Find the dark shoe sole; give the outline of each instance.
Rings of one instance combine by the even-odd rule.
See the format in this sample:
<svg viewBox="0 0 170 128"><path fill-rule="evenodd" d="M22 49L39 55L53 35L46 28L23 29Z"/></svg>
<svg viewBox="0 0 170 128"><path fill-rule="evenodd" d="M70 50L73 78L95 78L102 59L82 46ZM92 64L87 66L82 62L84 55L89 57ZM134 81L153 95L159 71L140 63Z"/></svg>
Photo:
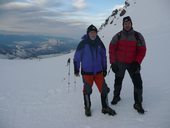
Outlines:
<svg viewBox="0 0 170 128"><path fill-rule="evenodd" d="M88 117L91 117L91 113L86 113L84 114Z"/></svg>
<svg viewBox="0 0 170 128"><path fill-rule="evenodd" d="M144 114L145 112L145 110L139 110L139 108L134 105L134 109L140 114Z"/></svg>
<svg viewBox="0 0 170 128"><path fill-rule="evenodd" d="M88 110L85 109L85 115L88 117L92 116L91 115L91 110L90 109Z"/></svg>
<svg viewBox="0 0 170 128"><path fill-rule="evenodd" d="M91 114L86 114L85 113L86 117L91 117Z"/></svg>
<svg viewBox="0 0 170 128"><path fill-rule="evenodd" d="M111 113L104 111L102 111L103 114L107 114L112 116L116 115L116 112L114 111Z"/></svg>
<svg viewBox="0 0 170 128"><path fill-rule="evenodd" d="M116 105L121 99L120 97L117 101L113 101L112 99L111 103L112 105Z"/></svg>

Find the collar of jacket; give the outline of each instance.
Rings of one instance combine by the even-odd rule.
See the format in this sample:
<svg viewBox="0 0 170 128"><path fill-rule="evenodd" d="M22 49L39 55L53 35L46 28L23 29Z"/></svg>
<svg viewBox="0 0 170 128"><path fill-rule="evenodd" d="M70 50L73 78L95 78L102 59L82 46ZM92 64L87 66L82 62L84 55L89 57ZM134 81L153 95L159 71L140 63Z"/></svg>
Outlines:
<svg viewBox="0 0 170 128"><path fill-rule="evenodd" d="M123 33L126 35L128 35L134 33L133 27L131 30L127 31L123 29L122 32Z"/></svg>
<svg viewBox="0 0 170 128"><path fill-rule="evenodd" d="M123 30L122 31L126 33L131 33L133 30L134 32L133 27L128 31L126 31L123 27Z"/></svg>
<svg viewBox="0 0 170 128"><path fill-rule="evenodd" d="M97 46L98 43L97 38L95 40L91 40L89 37L87 40L87 43L91 46Z"/></svg>

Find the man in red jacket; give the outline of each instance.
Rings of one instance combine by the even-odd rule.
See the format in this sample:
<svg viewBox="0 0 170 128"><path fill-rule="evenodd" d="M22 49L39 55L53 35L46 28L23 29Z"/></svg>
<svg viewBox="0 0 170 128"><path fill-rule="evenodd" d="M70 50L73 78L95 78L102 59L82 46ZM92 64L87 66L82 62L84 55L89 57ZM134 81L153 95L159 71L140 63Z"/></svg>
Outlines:
<svg viewBox="0 0 170 128"><path fill-rule="evenodd" d="M120 92L122 87L122 83L125 73L126 69L127 70L131 78L134 85L134 102L135 100L134 106L134 110L135 108L138 112L143 114L145 112L142 106L142 93L143 91L142 80L140 72L141 66L140 66L143 59L145 57L146 49L145 41L142 35L138 32L134 31L132 25L132 21L130 17L128 16L123 18L123 30L117 33L112 39L109 46L109 54L110 62L112 70L115 74L114 92L114 96L112 101L111 102L112 105L116 104L121 100L120 96Z"/></svg>

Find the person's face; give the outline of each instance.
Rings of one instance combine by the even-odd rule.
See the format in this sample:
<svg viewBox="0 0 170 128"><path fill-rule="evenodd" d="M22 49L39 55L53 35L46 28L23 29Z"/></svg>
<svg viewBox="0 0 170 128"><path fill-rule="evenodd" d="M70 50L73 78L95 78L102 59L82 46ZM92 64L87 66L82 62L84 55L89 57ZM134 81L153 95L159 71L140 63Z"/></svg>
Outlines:
<svg viewBox="0 0 170 128"><path fill-rule="evenodd" d="M89 34L89 36L91 40L95 40L97 35L97 32L95 31L90 31Z"/></svg>
<svg viewBox="0 0 170 128"><path fill-rule="evenodd" d="M129 21L125 22L124 21L123 27L126 31L130 31L132 27L132 23Z"/></svg>

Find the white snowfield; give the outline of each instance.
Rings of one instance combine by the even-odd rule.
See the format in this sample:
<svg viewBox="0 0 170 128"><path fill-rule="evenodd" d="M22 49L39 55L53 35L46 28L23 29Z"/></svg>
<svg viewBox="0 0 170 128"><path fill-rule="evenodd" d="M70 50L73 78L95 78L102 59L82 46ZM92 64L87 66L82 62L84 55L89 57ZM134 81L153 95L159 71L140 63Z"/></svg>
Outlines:
<svg viewBox="0 0 170 128"><path fill-rule="evenodd" d="M122 100L115 106L109 105L117 112L116 116L105 115L101 113L101 106L100 95L95 85L93 87L93 94L91 95L92 109L92 117L86 117L84 114L84 110L82 90L82 81L81 77L75 78L73 74L73 65L72 60L74 53L69 54L56 57L39 60L12 60L0 59L0 128L170 128L170 79L169 79L170 63L169 59L170 55L169 48L170 50L170 22L169 7L170 3L169 0L128 0L132 4L127 8L125 16L130 15L132 19L134 29L142 33L145 38L147 47L147 53L142 64L141 75L142 73L144 91L143 94L143 106L147 112L143 115L138 114L133 108L133 86L130 78L127 72L123 83L123 87L121 93ZM115 20L113 24L107 25L99 34L107 49L107 57L108 55L108 46L111 39L114 34L122 29L122 17ZM109 94L109 104L112 99L113 95L114 74L112 72L106 77L106 81L111 90ZM68 74L68 69L67 62L68 58L71 58L71 73L69 78ZM70 81L70 85L68 87L68 80ZM108 60L108 67L110 66ZM115 22L118 25L114 25Z"/></svg>

